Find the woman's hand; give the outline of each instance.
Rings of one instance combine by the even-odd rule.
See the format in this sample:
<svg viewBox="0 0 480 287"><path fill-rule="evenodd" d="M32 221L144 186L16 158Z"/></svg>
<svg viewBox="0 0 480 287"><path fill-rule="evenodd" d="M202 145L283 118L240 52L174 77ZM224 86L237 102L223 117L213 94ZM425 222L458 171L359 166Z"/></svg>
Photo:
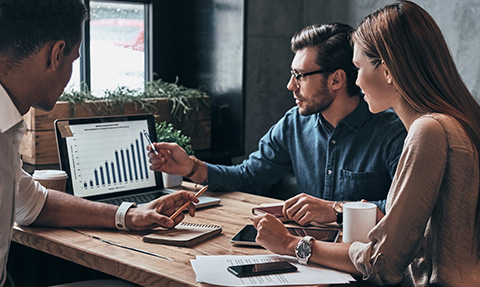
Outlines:
<svg viewBox="0 0 480 287"><path fill-rule="evenodd" d="M295 250L296 246L301 238L293 236L286 228L282 222L270 214L263 214L265 215L255 216L253 222L254 226L257 230L256 242L265 248L277 254L290 255L295 256Z"/></svg>

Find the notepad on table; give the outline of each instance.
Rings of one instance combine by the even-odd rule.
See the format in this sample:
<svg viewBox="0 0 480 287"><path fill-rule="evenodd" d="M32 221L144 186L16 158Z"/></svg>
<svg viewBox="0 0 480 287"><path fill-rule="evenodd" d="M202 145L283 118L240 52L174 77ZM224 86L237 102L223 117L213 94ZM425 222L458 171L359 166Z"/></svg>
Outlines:
<svg viewBox="0 0 480 287"><path fill-rule="evenodd" d="M171 245L180 246L184 246L188 247L196 244L216 235L222 233L222 227L217 225L211 225L188 223L179 223L175 228L171 229L166 229L158 230L150 234L143 236L143 242L154 243Z"/></svg>

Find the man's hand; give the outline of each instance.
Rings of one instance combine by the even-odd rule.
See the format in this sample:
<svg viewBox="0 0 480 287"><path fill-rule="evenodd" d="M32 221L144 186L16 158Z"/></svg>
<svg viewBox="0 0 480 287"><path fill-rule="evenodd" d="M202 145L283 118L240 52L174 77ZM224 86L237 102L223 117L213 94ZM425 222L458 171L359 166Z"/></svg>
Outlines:
<svg viewBox="0 0 480 287"><path fill-rule="evenodd" d="M179 223L184 219L184 215L181 213L172 220L169 217L180 207L187 202L192 202L197 203L199 200L195 197L193 193L185 191L181 191L175 193L163 196L137 208L132 208L128 210L126 217L126 224L129 229L134 230L149 230L159 226L169 228L173 227ZM195 216L195 206L191 203L188 208L190 216Z"/></svg>
<svg viewBox="0 0 480 287"><path fill-rule="evenodd" d="M291 198L286 201L283 208L283 212L285 216L296 222L301 225L305 226L313 222L320 223L325 223L332 222L336 221L336 215L332 208L333 202L324 200L313 196L302 193Z"/></svg>
<svg viewBox="0 0 480 287"><path fill-rule="evenodd" d="M253 226L257 229L257 233L256 242L265 248L277 254L290 255L295 256L295 248L301 238L292 235L286 228L283 223L271 214L263 214L265 215L255 216L253 220Z"/></svg>
<svg viewBox="0 0 480 287"><path fill-rule="evenodd" d="M174 143L154 143L155 147L158 152L158 156L152 151L152 147L150 145L146 148L151 152L148 153L150 165L150 169L159 172L165 172L169 174L180 175L184 176L188 174L193 168L194 162L182 148L178 144Z"/></svg>

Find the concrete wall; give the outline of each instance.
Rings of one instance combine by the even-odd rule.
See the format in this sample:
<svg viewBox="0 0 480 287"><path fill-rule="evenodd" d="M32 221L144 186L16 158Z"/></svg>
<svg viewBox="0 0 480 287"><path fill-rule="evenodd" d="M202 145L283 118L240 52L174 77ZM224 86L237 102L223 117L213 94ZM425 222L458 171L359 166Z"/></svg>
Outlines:
<svg viewBox="0 0 480 287"><path fill-rule="evenodd" d="M245 61L245 156L257 149L258 140L267 132L270 127L280 119L287 110L295 105L292 94L285 88L289 78L290 65L294 55L289 48L290 39L294 33L307 25L315 23L323 23L335 21L344 22L356 27L366 14L377 8L393 2L384 0L246 0ZM437 22L446 38L459 70L469 88L476 98L480 100L480 58L476 55L480 48L480 37L476 37L480 30L480 0L453 0L449 1L427 0L417 0L416 2L429 12ZM237 163L244 157L233 160Z"/></svg>

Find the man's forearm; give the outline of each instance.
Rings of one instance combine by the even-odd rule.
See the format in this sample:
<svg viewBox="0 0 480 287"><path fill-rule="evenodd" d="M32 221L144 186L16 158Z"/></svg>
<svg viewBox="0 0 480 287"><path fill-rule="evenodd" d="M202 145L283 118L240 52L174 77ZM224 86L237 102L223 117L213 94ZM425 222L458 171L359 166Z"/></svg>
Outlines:
<svg viewBox="0 0 480 287"><path fill-rule="evenodd" d="M197 165L198 166L194 167L196 169L194 173L189 178L196 183L200 183L207 182L208 180L208 168L206 163L202 161L197 160L198 162L193 163ZM192 160L196 161L193 159L192 159Z"/></svg>
<svg viewBox="0 0 480 287"><path fill-rule="evenodd" d="M44 206L40 214L34 222L33 225L41 226L64 227L84 227L107 228L115 228L115 215L117 208L116 206L90 201L61 192L50 189Z"/></svg>

